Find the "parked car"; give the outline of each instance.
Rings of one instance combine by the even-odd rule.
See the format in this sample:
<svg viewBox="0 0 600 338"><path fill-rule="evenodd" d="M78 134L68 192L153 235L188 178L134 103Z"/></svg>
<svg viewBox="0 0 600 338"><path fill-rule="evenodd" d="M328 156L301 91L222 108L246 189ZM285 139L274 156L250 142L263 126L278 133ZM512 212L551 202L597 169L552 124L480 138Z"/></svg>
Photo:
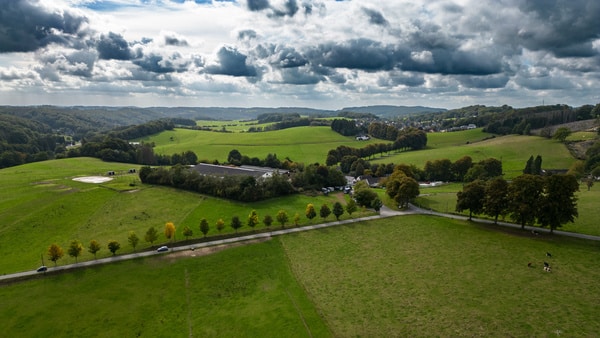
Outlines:
<svg viewBox="0 0 600 338"><path fill-rule="evenodd" d="M166 246L162 246L158 248L157 251L158 252L164 252L169 250L170 249Z"/></svg>
<svg viewBox="0 0 600 338"><path fill-rule="evenodd" d="M40 267L35 271L40 272L45 272L47 271L47 267L46 266L42 266Z"/></svg>

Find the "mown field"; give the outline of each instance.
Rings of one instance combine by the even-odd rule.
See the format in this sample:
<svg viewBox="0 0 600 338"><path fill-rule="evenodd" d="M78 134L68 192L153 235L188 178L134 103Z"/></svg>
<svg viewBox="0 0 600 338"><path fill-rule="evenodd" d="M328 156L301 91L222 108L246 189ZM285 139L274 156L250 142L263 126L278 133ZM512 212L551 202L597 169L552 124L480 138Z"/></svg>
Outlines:
<svg viewBox="0 0 600 338"><path fill-rule="evenodd" d="M208 256L173 259L168 255L112 264L56 276L48 275L38 279L0 287L1 314L4 332L8 336L97 336L282 337L322 337L545 336L590 337L600 331L600 285L596 282L600 276L599 243L553 236L539 236L461 221L415 215L357 223L279 237L266 242L228 249ZM543 272L543 261L549 261L553 269L551 273ZM553 258L546 257L546 252L552 252Z"/></svg>
<svg viewBox="0 0 600 338"><path fill-rule="evenodd" d="M235 231L229 226L232 216L238 216L244 225L238 232L253 231L245 225L248 216L252 210L256 210L261 221L254 231L259 231L265 227L262 223L263 216L270 214L274 219L279 210L286 210L290 220L286 226L292 226L295 213L300 215L300 225L310 223L304 215L307 203L313 203L317 211L324 202L331 207L339 197L295 195L279 199L247 204L208 197L194 193L163 187L155 187L141 184L135 174L118 175L110 183L94 184L72 181L76 176L103 175L109 170L126 173L132 166L128 164L107 163L90 157L39 162L0 170L0 218L2 222L0 229L0 274L4 274L35 269L40 266L42 255L46 256L47 248L55 242L65 249L65 257L58 261L60 265L74 263L75 259L67 255L68 244L73 240L80 240L86 249L91 240L98 240L103 246L97 258L111 256L105 245L111 240L117 240L121 245L120 253L134 252L127 241L128 231L134 231L140 239L137 250L146 250L152 245L144 241L144 234L152 225L158 230L159 240L153 246L169 243L163 234L165 222L174 222L176 229L175 239L180 241L184 239L182 232L185 225L194 231L193 238L198 239L202 236L199 228L200 220L206 218L211 228L209 236L229 234ZM218 219L223 219L226 226L220 234L215 226ZM85 249L79 260L89 260L95 257ZM351 216L358 217L373 211L361 210ZM279 224L275 221L272 228L280 228ZM47 265L52 265L45 256ZM333 221L334 217L330 216L328 220ZM349 217L346 213L342 219Z"/></svg>

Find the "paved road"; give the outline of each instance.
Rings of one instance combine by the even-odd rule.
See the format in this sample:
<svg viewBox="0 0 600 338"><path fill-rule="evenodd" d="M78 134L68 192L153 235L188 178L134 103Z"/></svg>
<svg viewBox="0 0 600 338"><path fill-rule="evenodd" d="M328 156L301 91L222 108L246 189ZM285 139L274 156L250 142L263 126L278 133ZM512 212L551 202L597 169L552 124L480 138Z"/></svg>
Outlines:
<svg viewBox="0 0 600 338"><path fill-rule="evenodd" d="M243 236L181 246L171 247L168 251L173 252L197 249L213 246L238 242L242 242L255 239L267 238L286 234L317 229L356 222L367 221L381 218L416 213L412 210L406 211L394 211L388 208L383 207L379 215L312 225L284 229ZM154 251L144 251L136 253L115 256L72 264L57 266L48 266L47 274L55 273L68 270L132 259L142 257L146 257L155 255L168 254L165 252L158 252ZM33 270L17 273L4 275L0 276L0 283L16 280L28 279L43 274Z"/></svg>
<svg viewBox="0 0 600 338"><path fill-rule="evenodd" d="M381 208L379 215L312 225L290 228L255 234L236 237L188 245L173 247L168 250L173 252L198 249L212 246L265 238L287 234L329 227L333 226L396 216L414 214L422 214L464 220L468 220L468 217L452 214L441 213L419 208L411 204L408 210L402 211L393 210L384 206ZM167 252L143 251L143 252L114 256L106 258L59 266L55 267L49 266L47 273L49 274L74 269L109 263L143 257L168 254ZM17 273L4 275L0 276L0 283L31 278L42 274L34 270ZM595 236L554 230L554 235L568 236L592 240L600 241L600 236ZM541 233L549 233L548 229L526 226L525 228L530 231L534 230ZM498 221L498 225L514 228L520 228L520 225ZM472 221L482 223L493 224L493 221L473 218Z"/></svg>
<svg viewBox="0 0 600 338"><path fill-rule="evenodd" d="M422 214L433 215L437 216L450 218L464 220L468 220L469 218L465 216L459 215L442 213L424 209L418 207L410 204L410 209L416 213ZM589 235L577 233L562 231L558 230L554 230L553 233L554 235L565 236L584 239L598 241L600 241L600 236ZM537 227L525 226L525 229L529 231L535 231L539 233L543 233L547 234L550 233L550 229L541 228ZM520 229L521 225L506 222L502 222L498 221L497 225L518 229ZM495 224L492 220L473 218L472 219L473 222L489 224Z"/></svg>

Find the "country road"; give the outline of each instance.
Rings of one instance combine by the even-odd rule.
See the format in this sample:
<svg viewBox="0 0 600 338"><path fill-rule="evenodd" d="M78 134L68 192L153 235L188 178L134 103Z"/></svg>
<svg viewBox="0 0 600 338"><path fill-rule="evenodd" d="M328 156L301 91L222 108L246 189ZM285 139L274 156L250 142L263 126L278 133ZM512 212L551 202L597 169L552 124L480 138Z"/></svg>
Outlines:
<svg viewBox="0 0 600 338"><path fill-rule="evenodd" d="M410 204L408 210L399 211L383 206L378 215L332 222L289 228L254 234L187 245L170 247L168 252L158 252L154 250L115 256L54 267L48 265L48 270L44 273L33 270L0 276L0 284L37 277L43 274L51 274L87 267L143 257L147 257L157 255L167 255L174 252L191 251L204 248L235 243L250 241L260 239L267 239L276 236L346 224L372 220L383 218L414 214L420 214L464 220L468 220L468 217L459 215L442 213L423 209ZM554 234L560 236L567 236L589 240L600 241L600 236L596 236L562 231L555 230ZM525 226L525 229L529 231L535 230L539 233L550 233L549 229ZM518 229L521 229L520 225L504 222L498 222L497 225ZM495 224L490 220L473 218L472 222L487 224Z"/></svg>

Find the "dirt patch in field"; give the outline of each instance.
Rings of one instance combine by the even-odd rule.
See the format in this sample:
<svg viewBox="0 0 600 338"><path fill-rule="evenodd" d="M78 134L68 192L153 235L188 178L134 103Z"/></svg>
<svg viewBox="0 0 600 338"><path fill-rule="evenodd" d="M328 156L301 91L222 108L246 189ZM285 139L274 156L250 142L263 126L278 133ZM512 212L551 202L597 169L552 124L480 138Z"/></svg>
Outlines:
<svg viewBox="0 0 600 338"><path fill-rule="evenodd" d="M175 252L164 256L162 257L167 260L172 261L182 257L198 257L205 256L211 254L230 248L251 244L259 243L271 240L271 237L265 237L267 238L262 238L240 242L230 243L201 248L197 248L193 250L187 250Z"/></svg>

